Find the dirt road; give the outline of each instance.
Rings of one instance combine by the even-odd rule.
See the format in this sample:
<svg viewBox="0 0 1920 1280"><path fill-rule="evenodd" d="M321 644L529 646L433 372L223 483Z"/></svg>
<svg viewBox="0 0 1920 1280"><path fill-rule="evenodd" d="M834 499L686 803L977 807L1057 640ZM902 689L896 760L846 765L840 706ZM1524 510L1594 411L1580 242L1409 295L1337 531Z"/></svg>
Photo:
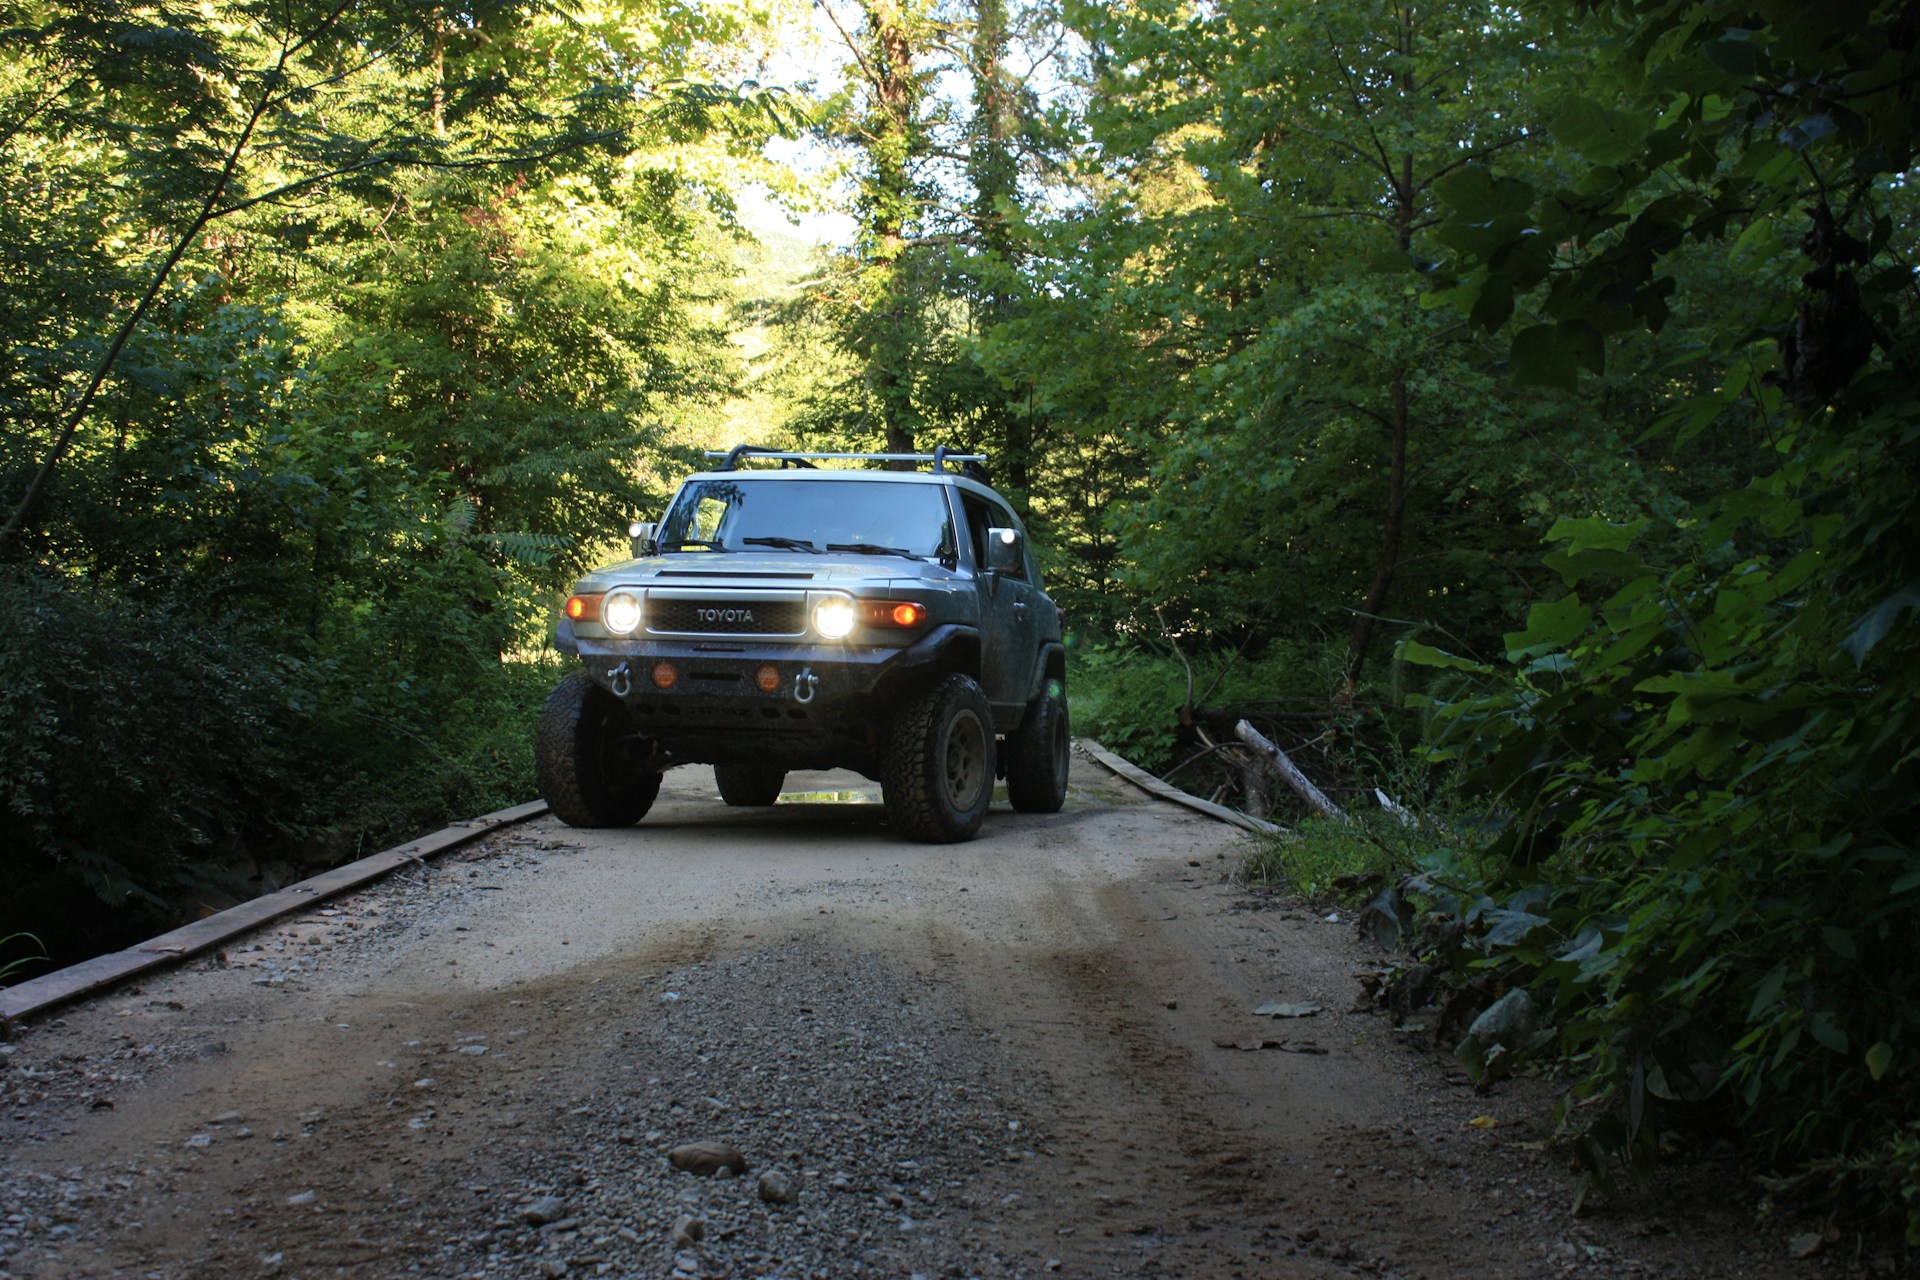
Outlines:
<svg viewBox="0 0 1920 1280"><path fill-rule="evenodd" d="M1756 1233L1748 1207L1667 1184L1660 1204L1569 1215L1573 1181L1541 1150L1544 1085L1521 1081L1482 1096L1378 1015L1353 1010L1367 956L1343 920L1229 883L1241 833L1140 794L1079 759L1067 811L1038 819L996 807L980 840L961 846L906 846L889 837L870 785L848 775L798 777L775 809L726 809L705 770L676 771L647 822L629 831L580 833L546 820L501 835L27 1030L0 1064L0 1277L500 1276L1316 1276L1815 1275L1785 1256L1787 1227ZM668 1152L699 1140L735 1147L747 1169L715 1178L674 1169ZM1270 1001L1318 1009L1286 1020L1252 1014Z"/></svg>

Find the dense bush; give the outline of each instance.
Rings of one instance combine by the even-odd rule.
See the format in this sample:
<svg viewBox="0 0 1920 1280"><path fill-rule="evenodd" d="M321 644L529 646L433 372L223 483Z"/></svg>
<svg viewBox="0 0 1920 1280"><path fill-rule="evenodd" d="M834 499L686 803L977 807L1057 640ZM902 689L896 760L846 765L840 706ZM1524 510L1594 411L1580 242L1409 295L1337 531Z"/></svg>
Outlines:
<svg viewBox="0 0 1920 1280"><path fill-rule="evenodd" d="M1911 921L1920 901L1920 633L1920 517L1911 181L1920 70L1908 6L1643 6L1592 3L1568 37L1593 41L1592 77L1559 104L1550 128L1572 167L1565 175L1465 172L1447 182L1439 302L1490 328L1511 327L1514 366L1530 382L1572 388L1603 368L1615 334L1661 331L1672 398L1641 437L1685 456L1715 432L1760 430L1747 475L1686 510L1589 512L1557 521L1547 562L1564 581L1507 640L1499 673L1431 649L1408 649L1419 660L1492 676L1483 692L1435 699L1436 745L1477 788L1492 842L1452 887L1463 930L1444 951L1453 976L1527 983L1543 1017L1522 1048L1550 1047L1580 1077L1566 1130L1596 1181L1653 1158L1663 1124L1693 1116L1730 1119L1782 1168L1814 1174L1850 1210L1906 1212L1910 1237L1920 1243L1920 1177L1912 1139L1920 1102L1920 986ZM1717 242L1741 276L1721 289L1683 269L1681 246ZM1708 342L1674 343L1670 320L1708 318Z"/></svg>
<svg viewBox="0 0 1920 1280"><path fill-rule="evenodd" d="M231 868L259 858L323 864L409 836L425 826L532 798L530 726L552 674L539 663L504 665L487 654L410 675L412 654L395 666L365 641L325 660L243 612L213 613L205 600L144 601L133 592L92 582L0 574L0 843L7 851L8 892L0 903L0 935L31 930L63 959L115 944L177 918L197 896L250 891Z"/></svg>
<svg viewBox="0 0 1920 1280"><path fill-rule="evenodd" d="M1661 1125L1689 1112L1732 1117L1776 1156L1879 1185L1868 1206L1920 1196L1911 1117L1920 1113L1920 1064L1913 1047L1920 1006L1911 921L1920 904L1919 797L1910 780L1920 728L1915 629L1894 624L1910 592L1887 580L1874 521L1826 517L1809 473L1791 465L1786 474L1722 503L1688 563L1661 563L1636 547L1635 529L1565 521L1555 562L1578 592L1533 610L1527 628L1509 637L1510 678L1478 694L1435 704L1437 748L1493 806L1494 838L1452 882L1466 930L1440 960L1463 982L1480 973L1534 989L1558 1056L1580 1074L1566 1132L1597 1183L1654 1158ZM1808 456L1883 456L1890 441L1873 419L1801 442ZM1851 465L1843 489L1879 516L1914 499L1861 480ZM1419 652L1427 663L1467 666L1437 651Z"/></svg>
<svg viewBox="0 0 1920 1280"><path fill-rule="evenodd" d="M1174 765L1181 731L1181 709L1191 704L1212 707L1271 705L1297 697L1322 704L1337 678L1339 654L1307 644L1276 641L1255 658L1227 652L1202 651L1186 661L1165 647L1117 643L1076 650L1068 673L1074 732L1094 738L1145 769L1158 772Z"/></svg>
<svg viewBox="0 0 1920 1280"><path fill-rule="evenodd" d="M295 777L284 751L293 714L276 679L273 657L230 618L204 618L176 608L141 606L108 587L7 573L0 582L0 840L9 850L9 882L0 934L31 928L54 945L125 930L163 915L176 896L209 880L211 852L248 835L256 817L293 789Z"/></svg>

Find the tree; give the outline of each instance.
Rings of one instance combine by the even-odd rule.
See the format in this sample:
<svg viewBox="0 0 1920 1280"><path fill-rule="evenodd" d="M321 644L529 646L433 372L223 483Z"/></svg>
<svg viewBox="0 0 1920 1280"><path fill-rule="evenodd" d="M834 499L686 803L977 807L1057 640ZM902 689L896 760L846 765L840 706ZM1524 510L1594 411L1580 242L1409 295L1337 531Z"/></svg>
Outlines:
<svg viewBox="0 0 1920 1280"><path fill-rule="evenodd" d="M927 155L928 54L934 24L928 8L911 0L864 0L858 30L843 22L831 5L826 7L851 55L856 103L837 127L860 151L861 176L856 206L861 228L857 279L851 291L841 294L845 341L860 363L866 394L887 452L912 453L919 419L914 396L914 370L925 357L915 339L924 330L922 291L907 252L922 200L924 176L917 171Z"/></svg>
<svg viewBox="0 0 1920 1280"><path fill-rule="evenodd" d="M1413 269L1435 255L1436 185L1476 161L1526 143L1538 36L1515 15L1470 5L1356 11L1320 5L1227 5L1194 16L1172 5L1080 10L1078 22L1105 70L1088 122L1108 179L1096 213L1064 221L1075 284L1055 291L1064 327L1093 320L1120 363L1127 427L1154 467L1154 482L1126 515L1135 586L1224 631L1250 623L1296 630L1309 620L1346 630L1345 685L1360 679L1379 618L1395 607L1418 614L1468 580L1503 580L1521 538L1505 536L1541 448L1487 466L1507 442L1544 433L1558 445L1592 431L1570 403L1507 404L1492 348L1452 317L1423 307ZM1205 512L1206 536L1167 536Z"/></svg>
<svg viewBox="0 0 1920 1280"><path fill-rule="evenodd" d="M1651 427L1682 448L1729 420L1757 423L1767 442L1761 465L1680 522L1565 519L1550 558L1569 594L1537 605L1505 645L1511 666L1482 694L1435 703L1440 743L1499 804L1503 824L1474 892L1528 902L1537 926L1472 961L1535 987L1557 1015L1557 1052L1581 1070L1583 1107L1566 1118L1592 1176L1604 1183L1619 1159L1641 1168L1657 1148L1655 1115L1717 1107L1773 1150L1871 1209L1920 1197L1911 1037L1920 1002L1907 921L1920 888L1915 789L1900 782L1920 745L1916 706L1916 467L1910 167L1918 142L1911 107L1920 69L1907 6L1715 5L1678 10L1583 4L1574 37L1608 50L1584 91L1564 94L1551 121L1555 141L1578 161L1559 183L1492 172L1464 174L1448 192L1450 260L1435 274L1447 303L1509 337L1514 368L1526 382L1579 385L1639 329L1665 333L1689 310L1709 340L1669 347L1669 363L1687 379ZM1682 266L1698 245L1716 245L1741 268L1737 287L1700 299ZM1456 667L1458 658L1419 650L1418 661Z"/></svg>
<svg viewBox="0 0 1920 1280"><path fill-rule="evenodd" d="M381 175L408 164L463 169L498 167L537 172L586 149L631 149L640 135L703 123L718 107L766 107L700 87L643 93L620 83L620 60L634 38L613 27L600 64L548 62L549 73L573 77L543 102L516 78L541 66L531 57L516 63L501 50L531 54L551 45L559 23L519 7L481 5L458 11L348 0L300 5L233 5L215 15L162 15L109 2L43 15L24 11L13 33L17 55L5 78L8 157L29 187L43 189L54 207L80 198L103 167L130 177L132 189L109 223L109 236L153 249L128 255L122 269L135 273L123 298L83 293L95 310L71 330L64 359L39 371L39 393L10 401L25 417L15 442L38 441L37 463L13 457L0 554L12 553L54 473L87 426L125 349L191 255L210 250L214 266L233 237L209 231L247 215L294 207L327 189L374 194ZM21 261L63 257L54 242L34 246ZM271 220L254 219L251 235L275 234ZM51 294L52 305L71 309L71 294ZM282 225L300 236L305 222L295 216ZM58 234L62 224L19 225ZM425 113L411 95L424 89Z"/></svg>
<svg viewBox="0 0 1920 1280"><path fill-rule="evenodd" d="M12 621L0 643L10 693L0 700L0 836L16 886L6 919L61 944L99 919L97 897L121 928L223 878L215 854L345 846L522 798L530 784L527 701L550 683L534 662L561 579L611 544L657 482L651 459L728 384L733 362L722 326L731 212L726 182L752 171L780 98L741 79L758 60L753 7L633 2L578 17L545 8L218 5L177 15L104 4L13 10L0 71L0 174L28 199L7 202L0 354L0 499L12 521L0 581ZM176 656L130 692L113 677Z"/></svg>

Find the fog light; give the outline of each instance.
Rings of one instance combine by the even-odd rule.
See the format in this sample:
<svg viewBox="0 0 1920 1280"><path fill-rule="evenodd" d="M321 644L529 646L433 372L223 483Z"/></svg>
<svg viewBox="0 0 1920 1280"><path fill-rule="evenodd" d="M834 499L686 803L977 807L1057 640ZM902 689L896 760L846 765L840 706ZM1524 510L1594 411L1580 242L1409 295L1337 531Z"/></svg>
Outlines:
<svg viewBox="0 0 1920 1280"><path fill-rule="evenodd" d="M755 685L762 693L771 693L776 691L781 683L779 670L774 666L769 664L761 667L755 672Z"/></svg>
<svg viewBox="0 0 1920 1280"><path fill-rule="evenodd" d="M656 663L651 670L651 679L654 686L662 690L668 689L674 686L677 681L677 670L671 662L663 660Z"/></svg>
<svg viewBox="0 0 1920 1280"><path fill-rule="evenodd" d="M601 617L606 630L619 635L631 634L639 625L642 611L641 599L637 593L626 590L618 590L607 594L601 606Z"/></svg>
<svg viewBox="0 0 1920 1280"><path fill-rule="evenodd" d="M856 615L852 602L842 598L830 598L819 603L814 610L814 624L819 634L828 639L841 639L849 635L855 627Z"/></svg>

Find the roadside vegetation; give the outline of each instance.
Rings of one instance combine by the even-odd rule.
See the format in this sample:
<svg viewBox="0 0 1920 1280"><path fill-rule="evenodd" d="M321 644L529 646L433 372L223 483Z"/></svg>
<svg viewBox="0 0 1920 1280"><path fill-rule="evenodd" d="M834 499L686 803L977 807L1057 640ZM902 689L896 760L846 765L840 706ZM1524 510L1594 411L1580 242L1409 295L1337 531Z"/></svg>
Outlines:
<svg viewBox="0 0 1920 1280"><path fill-rule="evenodd" d="M1380 999L1433 1017L1475 1074L1554 1070L1571 1083L1560 1134L1600 1190L1646 1170L1676 1128L1712 1124L1742 1134L1779 1187L1920 1234L1920 974L1909 923L1920 900L1920 667L1913 158L1920 49L1903 5L1355 4L827 0L825 37L843 53L819 85L769 88L766 58L807 20L804 6L627 1L593 10L225 3L174 15L104 3L7 6L0 56L0 329L0 836L7 880L0 935L33 931L59 956L128 936L268 877L527 796L531 715L552 675L544 646L552 601L725 425L773 444L981 449L1032 526L1068 622L1075 726L1184 786L1290 827L1248 870L1358 907L1385 954ZM810 136L841 163L855 240L808 263L752 247L733 213L740 183L801 186L761 151L779 133ZM1285 753L1326 802L1304 802L1238 730L1242 722Z"/></svg>

